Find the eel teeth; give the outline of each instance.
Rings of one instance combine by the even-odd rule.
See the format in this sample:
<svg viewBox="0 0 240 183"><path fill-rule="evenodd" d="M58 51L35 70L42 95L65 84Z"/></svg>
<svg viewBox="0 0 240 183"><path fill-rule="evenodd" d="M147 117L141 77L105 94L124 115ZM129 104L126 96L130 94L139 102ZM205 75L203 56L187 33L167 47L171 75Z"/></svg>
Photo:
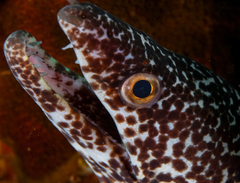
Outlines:
<svg viewBox="0 0 240 183"><path fill-rule="evenodd" d="M39 75L42 77L48 75L48 73L46 72L39 72Z"/></svg>
<svg viewBox="0 0 240 183"><path fill-rule="evenodd" d="M77 60L76 59L75 64L79 64L79 60Z"/></svg>
<svg viewBox="0 0 240 183"><path fill-rule="evenodd" d="M31 52L27 52L26 55L29 56L36 54L38 53L35 51L29 51Z"/></svg>
<svg viewBox="0 0 240 183"><path fill-rule="evenodd" d="M67 50L65 49L73 48L73 46L70 42L68 45L62 48L62 50Z"/></svg>
<svg viewBox="0 0 240 183"><path fill-rule="evenodd" d="M37 56L40 61L44 61L43 60L41 57Z"/></svg>
<svg viewBox="0 0 240 183"><path fill-rule="evenodd" d="M39 45L42 44L42 41L35 41L37 42L32 42L27 44L28 47L33 48L33 46Z"/></svg>
<svg viewBox="0 0 240 183"><path fill-rule="evenodd" d="M33 64L34 67L37 68L41 67L41 65L37 64Z"/></svg>

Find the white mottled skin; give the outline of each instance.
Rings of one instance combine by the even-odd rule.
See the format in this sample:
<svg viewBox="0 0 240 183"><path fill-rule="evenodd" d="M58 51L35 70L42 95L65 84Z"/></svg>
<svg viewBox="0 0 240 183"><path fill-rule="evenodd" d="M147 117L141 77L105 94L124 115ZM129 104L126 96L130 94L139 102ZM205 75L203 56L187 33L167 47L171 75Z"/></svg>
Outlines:
<svg viewBox="0 0 240 183"><path fill-rule="evenodd" d="M34 100L36 104L40 106L45 114L55 127L62 133L68 136L67 140L68 139L71 144L83 157L101 181L112 180L110 181L115 182L115 178L110 176L113 172L117 171L119 174L119 170L115 169L106 169L106 173L99 173L100 169L97 171L95 171L96 165L97 165L103 168L99 163L104 161L109 167L108 160L111 159L110 154L113 150L113 148L119 147L117 148L123 148L112 139L101 131L97 125L93 125L91 121L82 114L75 109L62 97L58 93L54 92L50 86L55 86L56 83L50 83L51 79L48 79L48 85L43 78L47 77L50 78L53 71L49 71L49 75L41 77L38 72L35 68L30 59L27 55L26 49L27 45L36 42L36 39L28 33L24 31L16 31L9 36L5 42L4 47L4 51L6 59L12 72L16 73L16 68L22 68L19 66L23 61L26 65L21 70L27 70L30 72L29 76L33 75L38 76L37 87L35 82L30 85L25 85L22 78L21 74L14 75L19 82L23 88ZM89 140L85 140L84 138L78 137L79 141L88 146L87 142L94 144L94 142L98 136L95 134L101 133L103 142L102 147L106 148L105 152L98 151L96 146L93 145L93 149L85 148L80 145L72 136L70 130L75 128L70 126L72 121L79 121L83 126L87 125L90 132L89 136L93 138ZM64 110L56 108L52 111L45 110L43 106L45 104L51 104L51 98L57 100L57 105L62 107ZM53 94L48 97L50 101L40 102L41 96L35 93L33 89L38 89L42 92L49 92ZM48 58L45 57L45 51L41 48L39 46L35 46L35 49L43 52L43 62L50 63L54 65L56 62L52 57ZM129 156L125 153L119 156L118 155L114 158L121 166L122 162L119 158L123 158L127 160ZM83 85L87 88L90 86L84 84L80 78L79 78L73 87L78 88ZM64 122L68 124L70 128L64 128L58 124ZM12 58L19 60L19 63L12 64ZM72 116L72 119L68 120L64 117L68 115ZM16 45L22 45L20 50L15 48ZM64 83L58 83L62 85L64 91ZM19 53L18 55L14 55L17 50ZM11 44L13 39L15 44ZM69 80L66 76L64 80ZM69 89L69 85L65 87ZM44 63L41 63L43 68ZM78 129L79 133L82 132ZM29 71L29 65L31 69ZM78 87L75 87L77 83ZM61 93L59 89L57 91ZM42 71L41 69L38 70Z"/></svg>
<svg viewBox="0 0 240 183"><path fill-rule="evenodd" d="M168 137L168 133L164 132L161 134L160 129L164 126L159 119L156 119L152 129L159 129L158 134L151 139L158 145L166 145L166 149L161 157L168 157L172 160L164 164L152 154L153 149L147 149L148 158L142 163L140 156L141 152L146 149L136 148L136 154L134 154L128 146L136 147L135 143L138 139L143 143L147 141L150 131L140 132L140 128L144 124L148 125L149 121L153 121L154 115L143 121L141 121L137 108L129 112L129 106L124 102L115 109L106 101L112 100L120 94L114 90L110 96L106 91L111 88L106 79L114 74L119 74L116 80L120 81L124 79L124 76L111 69L117 62L112 59L106 70L100 73L83 70L83 73L88 83L93 86L94 93L99 99L115 121L119 133L122 139L123 145L113 139L93 121L91 120L91 116L87 116L71 105L69 101L64 97L65 91L72 96L77 87L82 85L92 93L88 84L84 84L85 80L71 76L70 71L65 68L66 76L56 73L65 82L55 82L52 76L55 72L54 69L58 64L55 60L45 54L45 51L37 45L30 49L27 45L36 42L35 38L25 31L18 31L11 34L6 41L4 45L4 50L7 61L12 72L21 85L42 109L51 122L62 132L76 150L82 155L98 177L100 182L145 182L149 183L164 182L162 174L166 176L170 175L171 180L166 181L178 183L179 177L190 183L197 183L197 178L188 177L194 167L203 165L199 158L205 153L211 151L206 148L197 151L193 156L196 162L188 159L187 150L191 147L195 148L199 144L194 144L194 134L201 133L207 125L204 121L193 112L194 120L190 117L188 121L193 128L195 123L200 125L199 129L195 131L188 127L182 129L179 134L185 130L191 131L188 136L184 141L184 146L182 150L183 155L177 156L174 155L174 146L182 142L180 137ZM81 46L78 45L81 39L80 33L91 34L100 42L110 39L108 33L110 31L114 31L113 27L118 25L125 31L120 31L117 36L112 32L110 37L123 41L121 36L130 35L128 38L129 47L133 48L137 47L141 48L139 60L143 59L149 61L149 68L161 68L164 72L174 74L175 79L171 86L173 90L179 85L190 90L189 95L195 98L195 92L200 91L206 97L211 97L212 93L206 90L201 89L201 85L208 87L216 82L223 84L222 91L226 93L230 93L236 98L240 100L239 94L230 86L224 87L225 81L211 71L203 68L197 63L170 51L160 46L149 36L139 31L92 4L86 3L82 5L74 1L71 12L67 12L69 7L64 8L60 10L58 18L60 26L69 38L71 42L66 48L73 47L81 68L87 68L91 65L86 57L103 61L107 56L98 44L97 49L92 49L88 47L88 40ZM240 151L234 151L229 152L229 144L223 141L222 137L215 142L210 132L202 135L202 145L214 142L215 149L219 143L223 150L220 155L240 156ZM88 29L88 27L80 17L80 12L75 12L83 7L88 13L100 12L96 19L101 25L92 29ZM196 102L189 99L186 101L182 100L182 107L178 114L184 114L191 108L199 107L200 109L204 109L205 105L203 97ZM157 112L164 110L164 103L176 95L164 84L162 91L170 90L170 94L161 98L157 102L157 109L150 106L146 107L145 110L151 109L152 113L159 114ZM230 103L226 100L209 102L209 106L219 112L219 105L235 105L235 101L230 97ZM216 183L224 183L229 180L233 181L232 177L239 175L229 174L228 169L221 169L222 179ZM215 178L205 175L212 163L209 161L203 166L203 170L194 176L203 175L208 182ZM210 124L209 127L214 134L221 126L221 120L219 116L215 119L217 124ZM237 124L237 117L232 114L231 109L227 109L228 119L232 118L229 128ZM167 126L170 131L175 129L179 119L168 119ZM148 167L142 168L142 166L151 164L154 160L159 161L159 165L152 170ZM157 76L162 82L172 82L169 78L163 76L162 71ZM128 67L129 74L135 74L136 62ZM21 71L30 71L29 76L19 74L20 65L23 59L24 67L21 66ZM170 107L167 111L169 114L176 111L178 106L172 103ZM173 164L178 161L182 162L187 168L179 169ZM134 53L130 52L124 57L124 61L130 59L134 59ZM130 125L127 120L131 115L138 122ZM125 130L131 128L135 135L129 137ZM240 134L231 140L233 144L239 142ZM218 156L213 151L210 158L213 162ZM104 28L104 23L113 26L109 31ZM84 134L82 130L85 126L89 131L89 135ZM67 81L75 83L70 87L64 84ZM191 85L187 81L193 81L195 89L191 90ZM169 138L163 143L158 139L165 137ZM77 122L83 126L78 128L72 123ZM225 162L219 160L217 164L221 167ZM122 53L122 49L117 49L114 54ZM32 84L26 84L26 78L30 79ZM115 148L119 148L123 154L118 154ZM105 90L100 87L102 83L105 83ZM214 116L214 112L210 111L207 115ZM97 30L101 30L103 33L100 37ZM80 96L77 100L81 101L85 96ZM240 105L236 110L238 115L240 112ZM100 146L96 141L100 139L102 143ZM31 76L38 77L34 80L31 80ZM33 52L37 50L40 51L38 55ZM121 120L117 119L117 116L123 116ZM181 101L180 94L176 100ZM45 64L51 65L50 70ZM33 89L39 89L40 94ZM50 93L49 97L43 93ZM83 136L91 137L89 140ZM16 45L21 46L21 48L16 48ZM181 167L181 162L176 165ZM83 15L83 19L89 18ZM182 70L177 67L182 66ZM166 116L166 120L171 117ZM223 132L228 129L223 128ZM146 170L153 174L148 174ZM101 22L104 16L105 20ZM65 13L63 17L61 13ZM135 41L139 44L135 45ZM181 78L177 76L181 74ZM131 167L134 171L128 168ZM213 77L206 77L209 75Z"/></svg>
<svg viewBox="0 0 240 183"><path fill-rule="evenodd" d="M154 67L156 65L156 61L148 57L148 50L147 45L151 47L153 52L157 50L162 54L158 55L154 55L160 60L167 58L172 65L166 63L166 68L171 72L175 72L177 75L180 71L187 81L188 79L187 73L183 70L181 71L176 69L178 63L184 62L182 63L188 64L184 57L180 57L174 53L161 47L156 44L152 44L152 38L136 31L132 29L132 27L125 23L119 20L118 22L114 19L111 18L107 12L103 12L102 16L104 16L109 24L114 25L123 23L130 35L130 40L133 41L135 40L134 34L138 34L145 51L145 59L150 61L150 65ZM135 124L131 127L137 135L133 137L127 138L125 136L124 130L129 127L128 123L126 122L126 117L133 115L138 120L138 115L133 111L131 114L127 113L127 106L125 105L114 111L111 107L105 100L110 98L100 87L93 90L114 119L114 117L120 114L125 118L125 121L120 123L115 120L119 132L125 144L129 143L135 147L134 140L139 139L139 138L143 141L147 138L147 133L140 134L138 131L140 125L148 122L146 121ZM75 25L59 16L58 18L61 27L66 34L73 45L73 48L78 59L81 68L86 68L90 65L86 59L84 53L85 49L90 49L85 46L79 47L78 42L71 36L75 35L73 28L80 30L77 32L81 33L82 27L84 27L84 20L79 20L81 26ZM192 162L187 159L182 155L180 158L187 166L186 170L179 172L174 169L172 163L162 164L153 172L171 173L172 178L179 176L185 177L192 169ZM111 76L114 72L108 71L108 74L104 71L100 74L83 70L83 74L89 83L96 83L94 76L98 75L104 82L104 78ZM99 28L105 33L99 37L98 34L94 34L97 30L93 29L84 29L83 33L89 34L93 34L96 39L100 41L108 38L106 35L107 30L100 24ZM167 142L167 149L164 155L170 157L173 153L173 145L181 141L177 138L170 138ZM184 102L184 108L179 112L183 113L191 106L200 106L200 108L204 108L204 100L200 100L197 102ZM203 83L207 86L215 82L214 78L209 77L195 82L196 89L200 89L199 85ZM200 75L204 76L204 74L197 64L193 61L189 66L189 73L193 75L197 70ZM143 163L138 160L138 156L133 155L129 152L132 164L140 168ZM183 154L189 146L194 146L193 141L192 143L193 132L190 131L190 135L185 142L185 147L183 150ZM94 50L87 55L93 59L101 59L104 55L100 52ZM173 96L175 94L172 93L163 100L158 100L158 109L162 109L162 102ZM188 86L176 77L176 81L172 86L182 85L184 87ZM208 134L203 136L203 140L207 143L212 141L212 137ZM227 180L228 172L224 169L222 173L224 177L221 182L223 183ZM142 168L137 176L139 180L144 179L145 177ZM117 38L121 41L122 31L116 35L112 33L112 37ZM219 118L217 118L218 124L212 128L216 131L219 127L221 122ZM93 10L95 6L93 5L84 5L84 8ZM214 102L209 105L218 110L218 105ZM167 125L172 129L175 122L174 120ZM175 106L173 104L168 112L176 110ZM195 157L198 157L205 152L198 151ZM186 178L187 181L192 183L196 182L196 180ZM228 152L228 147L223 144L224 152ZM150 162L154 157L150 156L145 162ZM208 170L209 164L207 164L204 168L203 172ZM206 96L211 96L210 92L204 91ZM112 61L108 68L110 68L116 62ZM194 90L189 92L193 96L195 95ZM195 120L200 122L201 118L195 118ZM157 137L153 139L159 144ZM240 151L232 154L240 155ZM221 78L217 77L221 83L223 83ZM165 54L164 52L172 53L172 55ZM236 96L240 99L239 95L235 91ZM212 75L212 71L206 71L211 75ZM158 76L161 81L164 77ZM236 111L240 112L240 106ZM230 112L228 113L234 118L235 118ZM77 38L81 34L76 34ZM223 88L223 89L226 93L227 89ZM150 149L147 154L151 154ZM236 139L236 142L239 138L239 135ZM200 127L204 127L203 123ZM139 153L139 149L137 149L137 153ZM172 157L173 161L176 158ZM115 54L119 52L116 50ZM163 90L167 89L165 86ZM156 128L160 127L155 125ZM100 19L98 14L98 20ZM127 60L126 56L124 60ZM201 131L199 128L199 134ZM154 178L150 179L154 181ZM134 66L130 66L130 68ZM107 81L106 84L108 86ZM114 95L110 97L114 97Z"/></svg>

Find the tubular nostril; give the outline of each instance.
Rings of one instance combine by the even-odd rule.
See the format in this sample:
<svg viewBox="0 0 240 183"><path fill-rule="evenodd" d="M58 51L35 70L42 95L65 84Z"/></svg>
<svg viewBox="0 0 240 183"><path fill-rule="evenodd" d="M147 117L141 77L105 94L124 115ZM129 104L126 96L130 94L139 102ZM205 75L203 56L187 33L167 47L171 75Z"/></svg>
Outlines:
<svg viewBox="0 0 240 183"><path fill-rule="evenodd" d="M85 19L86 17L86 15L84 14L82 14L80 15L82 19Z"/></svg>

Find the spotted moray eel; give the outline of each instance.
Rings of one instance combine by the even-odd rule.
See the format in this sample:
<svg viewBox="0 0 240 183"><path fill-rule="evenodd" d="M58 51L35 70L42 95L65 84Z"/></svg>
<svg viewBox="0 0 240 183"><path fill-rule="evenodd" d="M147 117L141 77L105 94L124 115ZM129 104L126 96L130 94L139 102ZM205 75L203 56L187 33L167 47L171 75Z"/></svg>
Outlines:
<svg viewBox="0 0 240 183"><path fill-rule="evenodd" d="M4 45L4 53L9 66L14 76L25 90L41 108L48 118L82 156L97 176L100 182L124 182L155 183L160 182L189 183L233 183L240 182L240 97L238 92L225 80L197 62L161 47L153 38L122 21L91 3L78 3L72 0L70 4L59 11L58 18L60 26L71 42L69 46L74 49L84 78L64 67L43 50L39 42L29 33L22 30L12 33L7 39Z"/></svg>

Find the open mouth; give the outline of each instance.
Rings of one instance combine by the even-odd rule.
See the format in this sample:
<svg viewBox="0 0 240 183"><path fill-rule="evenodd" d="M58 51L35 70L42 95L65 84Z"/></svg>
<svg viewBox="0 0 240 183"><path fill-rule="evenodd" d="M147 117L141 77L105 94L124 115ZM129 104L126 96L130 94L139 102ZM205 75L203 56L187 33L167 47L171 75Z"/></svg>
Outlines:
<svg viewBox="0 0 240 183"><path fill-rule="evenodd" d="M59 63L48 54L31 34L22 30L14 32L9 36L4 44L4 53L11 71L20 84L40 107L52 123L68 140L71 144L83 157L98 177L101 182L161 182L165 180L177 182L183 180L197 181L197 175L192 178L192 171L196 168L201 170L198 174L204 175L206 182L210 182L216 176L224 177L223 181L228 180L233 183L232 177L239 174L239 164L235 166L235 162L239 160L239 136L237 123L239 119L239 96L236 90L224 80L206 68L192 60L164 48L159 45L149 36L94 5L89 3L78 3L74 0L69 0L72 4L61 9L58 14L58 22L70 41L69 45L64 48L73 48L84 77L73 72ZM215 167L223 167L211 175L207 173ZM226 156L229 161L225 164Z"/></svg>
<svg viewBox="0 0 240 183"><path fill-rule="evenodd" d="M14 76L25 90L42 109L49 119L68 140L79 153L84 157L86 161L93 169L98 177L104 176L96 172L101 172L102 166L109 166L103 162L110 160L112 155L124 167L121 171L125 172L126 176L135 179L129 164L129 158L126 152L114 122L110 115L95 95L87 82L84 78L65 67L59 63L47 53L41 46L41 42L37 41L32 35L25 31L21 30L13 33L9 36L4 45L4 52L9 66ZM102 161L102 165L98 164ZM122 178L118 177L119 181Z"/></svg>
<svg viewBox="0 0 240 183"><path fill-rule="evenodd" d="M111 116L95 94L92 89L94 86L83 77L70 70L59 63L46 52L41 46L41 41L37 41L31 34L23 30L19 30L9 35L4 44L4 53L10 69L17 80L23 88L43 111L48 118L52 123L66 138L69 142L82 156L97 176L101 182L110 182L114 181L123 182L136 182L137 179L133 170L131 160L114 121ZM80 22L73 17L69 17L73 24ZM65 48L77 47L72 41L71 44ZM83 51L87 54L91 52L91 49L87 48ZM78 60L82 58L81 55L77 55ZM81 7L77 5L77 9ZM77 3L74 0L73 4ZM85 18L83 13L82 18Z"/></svg>
<svg viewBox="0 0 240 183"><path fill-rule="evenodd" d="M81 76L70 70L62 65L49 55L41 46L41 42L36 40L32 35L25 31L16 31L10 35L5 44L5 53L9 66L15 77L19 80L26 91L35 96L31 96L37 100L39 100L37 96L45 87L52 90L64 100L76 111L85 117L89 122L99 127L104 132L109 135L119 143L121 144L121 140L116 127L110 115L98 99L85 79ZM45 81L48 86L40 86L40 89L36 88L39 84L39 80ZM39 102L45 103L41 98ZM27 91L25 87L29 87Z"/></svg>
<svg viewBox="0 0 240 183"><path fill-rule="evenodd" d="M30 33L22 30L12 33L5 42L4 47L4 52L9 66L14 76L26 91L40 107L53 124L68 140L72 145L83 157L99 178L99 180L104 180L103 176L108 180L113 179L119 181L134 182L137 180L135 171L138 172L138 165L133 165L128 151L133 154L134 163L136 161L135 150L132 144L133 130L121 122L125 118L120 114L115 113L117 108L122 107L122 112L126 111L130 112L134 110L131 106L135 108L148 106L156 103L162 93L160 89L159 80L151 74L134 74L146 71L150 66L148 61L146 61L141 48L133 49L129 46L125 49L127 42L120 45L120 41L116 41L114 30L108 29L104 29L105 25L101 25L94 20L98 17L92 13L91 8L99 8L94 5L90 5L86 3L84 6L74 5L67 6L58 12L58 18L60 25L71 42L66 48L74 48L78 61L85 62L81 67L87 77L87 80L83 77L73 72L59 63L47 53L41 46L41 42L37 41ZM139 96L138 92L126 93L123 89L123 100L131 105L124 105L118 95L118 85L127 75L134 76L127 83L125 88L134 88L134 84L128 84L144 80L147 85L149 85L149 89L147 93ZM126 120L131 126L137 123L137 119L131 114ZM84 26L81 25L86 17L90 18L94 18L92 23L100 29L96 31L89 23L89 19L84 22ZM102 80L96 75L88 73L88 69L96 73L103 73L106 78ZM120 75L108 70L103 70L111 64L115 71L120 71ZM86 59L94 60L88 68ZM124 59L131 60L128 64L121 63ZM98 99L103 99L108 105L104 105ZM115 126L115 120L119 122L120 128ZM151 78L146 82L145 76ZM112 109L111 116L107 110ZM121 141L124 139L132 143ZM126 71L131 69L132 73ZM130 94L133 97L127 98ZM100 9L101 13L106 13ZM80 32L80 37L76 34ZM109 58L114 55L113 59ZM99 41L97 37L101 37ZM123 127L127 127L125 131ZM104 24L103 20L99 19ZM145 175L140 174L141 177Z"/></svg>

